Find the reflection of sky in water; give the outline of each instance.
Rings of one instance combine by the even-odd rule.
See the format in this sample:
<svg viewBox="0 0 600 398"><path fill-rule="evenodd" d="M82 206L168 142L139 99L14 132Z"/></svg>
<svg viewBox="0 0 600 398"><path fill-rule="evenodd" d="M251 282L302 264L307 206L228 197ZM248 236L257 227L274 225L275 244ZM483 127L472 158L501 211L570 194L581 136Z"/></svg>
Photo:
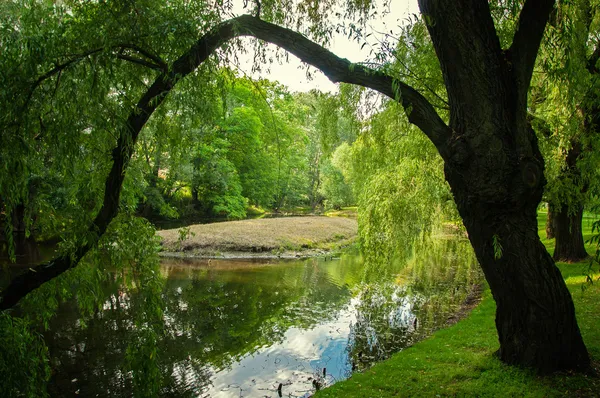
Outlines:
<svg viewBox="0 0 600 398"><path fill-rule="evenodd" d="M247 355L226 369L216 371L211 380L212 385L204 391L202 396L219 397L229 397L250 396L255 397L278 396L277 389L281 382L283 396L304 396L314 392L313 380L318 380L326 385L347 378L351 372L347 348L351 324L356 322L356 313L355 309L356 299L352 299L348 307L339 312L334 320L306 329L292 327L286 331L282 342L263 348L252 354ZM326 368L326 376L323 381L323 368Z"/></svg>
<svg viewBox="0 0 600 398"><path fill-rule="evenodd" d="M429 250L421 262L401 269L403 286L390 282L396 279L394 272L384 281L362 284L363 264L357 256L343 256L340 261L309 260L290 262L249 263L240 261L186 262L182 265L164 261L161 273L167 279L162 296L164 304L164 328L157 349L163 381L162 396L241 397L278 397L277 387L282 384L282 397L303 397L314 393L316 382L323 386L345 379L355 370L362 370L411 344L422 332L443 323L456 304L463 301L473 281L470 269L474 262L464 261L464 257L443 255L450 249L441 245L438 251ZM144 297L136 291L126 291L118 284L107 286L104 304L101 311L87 321L88 328L80 328L80 316L73 301L62 306L46 336L54 366L50 392L56 396L71 396L79 389L84 396L131 396L131 374L123 371L124 357L136 326L134 320Z"/></svg>

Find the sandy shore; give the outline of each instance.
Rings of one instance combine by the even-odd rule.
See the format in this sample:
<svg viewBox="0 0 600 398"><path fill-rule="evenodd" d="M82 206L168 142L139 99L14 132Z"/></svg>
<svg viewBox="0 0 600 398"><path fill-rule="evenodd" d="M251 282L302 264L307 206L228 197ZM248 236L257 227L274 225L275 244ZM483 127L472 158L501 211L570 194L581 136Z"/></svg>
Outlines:
<svg viewBox="0 0 600 398"><path fill-rule="evenodd" d="M161 238L163 248L162 255L173 257L228 258L293 258L325 255L353 243L357 235L357 219L341 217L308 216L304 217L289 217L248 220L192 225L187 228L180 228L156 232Z"/></svg>

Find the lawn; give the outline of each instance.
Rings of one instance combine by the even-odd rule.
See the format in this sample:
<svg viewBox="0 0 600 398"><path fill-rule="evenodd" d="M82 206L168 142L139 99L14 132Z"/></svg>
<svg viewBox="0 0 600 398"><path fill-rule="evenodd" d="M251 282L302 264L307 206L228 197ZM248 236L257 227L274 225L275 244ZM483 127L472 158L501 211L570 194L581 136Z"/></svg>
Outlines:
<svg viewBox="0 0 600 398"><path fill-rule="evenodd" d="M383 397L398 396L412 397L416 396L433 397L439 396L546 397L563 396L600 397L600 378L596 375L561 373L544 377L537 376L530 371L505 365L492 355L499 347L494 321L495 305L488 288L479 306L465 319L449 328L437 331L429 338L395 355L388 360L376 365L363 373L354 375L350 378L320 392L317 397ZM558 265L573 296L580 328L597 373L600 373L600 281L583 289L588 262L572 264L560 263ZM545 239L544 225L546 213L539 213L540 236L550 251L554 241ZM584 221L585 239L589 238L592 219L590 215ZM592 253L592 247L588 247L588 252Z"/></svg>

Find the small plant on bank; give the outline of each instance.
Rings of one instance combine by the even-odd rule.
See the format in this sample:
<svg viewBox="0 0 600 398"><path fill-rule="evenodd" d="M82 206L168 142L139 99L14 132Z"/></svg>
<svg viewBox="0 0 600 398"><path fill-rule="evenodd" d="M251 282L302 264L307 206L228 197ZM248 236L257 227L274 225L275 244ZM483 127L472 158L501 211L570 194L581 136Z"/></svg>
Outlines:
<svg viewBox="0 0 600 398"><path fill-rule="evenodd" d="M184 227L179 229L178 230L179 236L177 242L178 246L178 250L181 250L183 246L183 242L190 238L191 237L195 236L195 233L191 231L191 227Z"/></svg>

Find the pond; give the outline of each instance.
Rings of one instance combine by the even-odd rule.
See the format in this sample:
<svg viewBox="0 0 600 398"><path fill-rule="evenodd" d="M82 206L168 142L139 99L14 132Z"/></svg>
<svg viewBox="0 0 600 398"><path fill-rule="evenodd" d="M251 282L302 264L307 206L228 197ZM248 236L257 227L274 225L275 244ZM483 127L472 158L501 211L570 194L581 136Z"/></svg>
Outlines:
<svg viewBox="0 0 600 398"><path fill-rule="evenodd" d="M160 396L239 397L289 396L306 398L318 389L344 379L401 350L447 322L482 279L467 240L440 239L430 244L405 263L383 270L368 272L359 255L346 255L336 259L319 258L293 261L193 260L164 259L160 268L165 280L162 294L163 322L149 358L155 356L153 364L143 363L136 366L149 366L142 373L160 380ZM144 292L134 293L114 283L104 286L104 305L90 317L82 319L74 301L63 303L45 335L50 352L53 374L49 389L52 396L132 396L134 378L124 365L139 326L133 321L144 297Z"/></svg>

